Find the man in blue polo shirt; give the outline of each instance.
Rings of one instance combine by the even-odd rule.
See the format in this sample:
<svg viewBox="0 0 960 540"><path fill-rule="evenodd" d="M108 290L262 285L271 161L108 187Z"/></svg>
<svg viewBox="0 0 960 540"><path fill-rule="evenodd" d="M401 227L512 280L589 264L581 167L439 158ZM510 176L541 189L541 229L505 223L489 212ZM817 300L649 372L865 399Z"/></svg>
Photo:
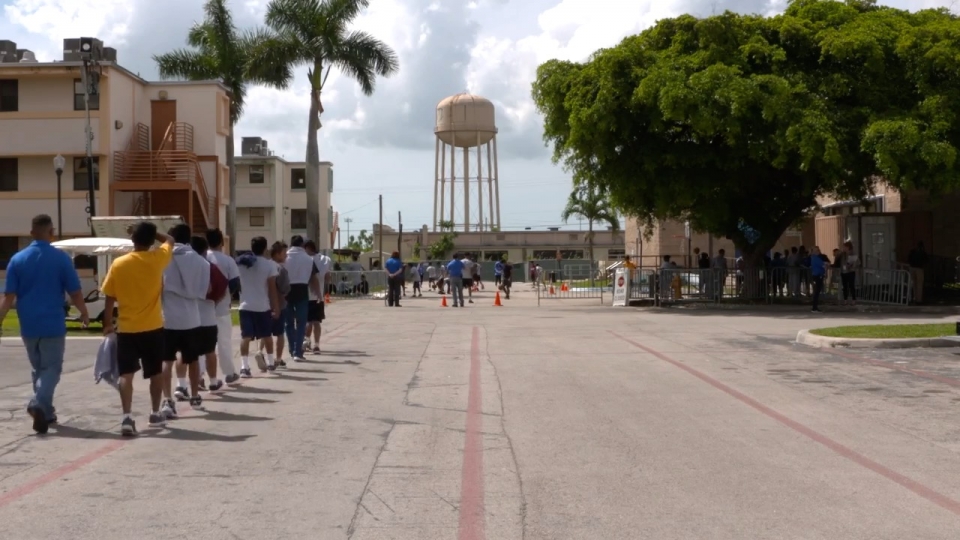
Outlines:
<svg viewBox="0 0 960 540"><path fill-rule="evenodd" d="M14 256L7 265L5 292L0 308L0 322L4 319L15 302L23 341L32 367L32 380L35 394L26 411L33 417L33 429L38 433L46 433L50 423L56 422L53 404L54 393L62 372L66 333L64 299L65 292L79 311L84 326L88 325L89 319L78 276L71 259L66 253L51 246L55 231L49 215L38 215L32 221L31 235L35 241Z"/></svg>
<svg viewBox="0 0 960 540"><path fill-rule="evenodd" d="M463 295L464 264L459 254L455 254L453 258L446 266L450 281L450 290L453 302L453 307L465 307Z"/></svg>

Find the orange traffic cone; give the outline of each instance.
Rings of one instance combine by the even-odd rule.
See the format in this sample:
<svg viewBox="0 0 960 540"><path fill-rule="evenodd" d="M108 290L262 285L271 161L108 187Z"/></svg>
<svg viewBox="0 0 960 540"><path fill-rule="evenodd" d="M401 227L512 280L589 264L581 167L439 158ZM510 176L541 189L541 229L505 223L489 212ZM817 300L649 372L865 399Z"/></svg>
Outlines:
<svg viewBox="0 0 960 540"><path fill-rule="evenodd" d="M331 302L331 298L329 293L326 293L324 297L324 303L326 304L330 304Z"/></svg>
<svg viewBox="0 0 960 540"><path fill-rule="evenodd" d="M442 298L441 307L448 307L447 301L445 295L443 295Z"/></svg>
<svg viewBox="0 0 960 540"><path fill-rule="evenodd" d="M549 290L549 294L551 295L555 295L556 293L553 285L551 285Z"/></svg>
<svg viewBox="0 0 960 540"><path fill-rule="evenodd" d="M567 285L565 281L561 286L561 292L567 292L569 291L569 287Z"/></svg>
<svg viewBox="0 0 960 540"><path fill-rule="evenodd" d="M499 291L496 292L496 293L494 305L496 307L502 307L501 299Z"/></svg>

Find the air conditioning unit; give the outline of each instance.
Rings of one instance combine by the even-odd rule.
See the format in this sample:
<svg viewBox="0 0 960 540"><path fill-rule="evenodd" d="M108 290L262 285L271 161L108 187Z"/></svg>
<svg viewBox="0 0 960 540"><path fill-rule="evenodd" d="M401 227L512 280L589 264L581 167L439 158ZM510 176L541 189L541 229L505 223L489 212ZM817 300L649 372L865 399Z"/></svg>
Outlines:
<svg viewBox="0 0 960 540"><path fill-rule="evenodd" d="M18 50L17 52L20 59L19 62L22 63L38 63L35 55L32 51L28 50Z"/></svg>

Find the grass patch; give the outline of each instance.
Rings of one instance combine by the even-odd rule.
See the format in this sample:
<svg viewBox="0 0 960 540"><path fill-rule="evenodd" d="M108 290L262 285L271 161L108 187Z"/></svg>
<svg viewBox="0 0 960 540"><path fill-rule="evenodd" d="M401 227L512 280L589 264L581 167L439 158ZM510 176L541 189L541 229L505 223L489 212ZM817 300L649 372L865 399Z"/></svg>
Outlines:
<svg viewBox="0 0 960 540"><path fill-rule="evenodd" d="M956 323L940 323L936 324L875 325L843 326L810 330L812 334L829 337L844 338L856 338L879 339L933 338L954 335L956 331Z"/></svg>
<svg viewBox="0 0 960 540"><path fill-rule="evenodd" d="M91 323L89 328L83 329L79 323L67 321L67 336L94 336L102 334L102 326L98 323ZM2 322L2 329L3 337L11 337L20 335L20 326L18 317L16 311L10 311Z"/></svg>

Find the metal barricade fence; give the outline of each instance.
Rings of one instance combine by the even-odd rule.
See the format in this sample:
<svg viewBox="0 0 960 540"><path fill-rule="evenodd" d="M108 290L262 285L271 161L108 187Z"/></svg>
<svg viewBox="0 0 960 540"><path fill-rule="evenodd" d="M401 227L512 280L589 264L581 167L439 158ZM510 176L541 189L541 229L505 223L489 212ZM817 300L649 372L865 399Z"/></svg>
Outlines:
<svg viewBox="0 0 960 540"><path fill-rule="evenodd" d="M388 284L387 279L387 272L382 270L371 270L369 271L336 271L330 272L330 279L325 292L335 298L354 299L377 299L386 300Z"/></svg>
<svg viewBox="0 0 960 540"><path fill-rule="evenodd" d="M797 267L775 267L741 270L707 269L665 269L654 271L650 270L647 278L642 277L631 285L630 299L652 298L659 304L686 302L711 302L736 301L776 303L787 302L805 303L812 301L817 281L809 268ZM913 282L909 271L902 269L859 269L856 274L852 290L846 294L861 303L878 304L908 305L912 298ZM828 268L824 277L819 300L836 302L844 298L843 285L839 268Z"/></svg>

